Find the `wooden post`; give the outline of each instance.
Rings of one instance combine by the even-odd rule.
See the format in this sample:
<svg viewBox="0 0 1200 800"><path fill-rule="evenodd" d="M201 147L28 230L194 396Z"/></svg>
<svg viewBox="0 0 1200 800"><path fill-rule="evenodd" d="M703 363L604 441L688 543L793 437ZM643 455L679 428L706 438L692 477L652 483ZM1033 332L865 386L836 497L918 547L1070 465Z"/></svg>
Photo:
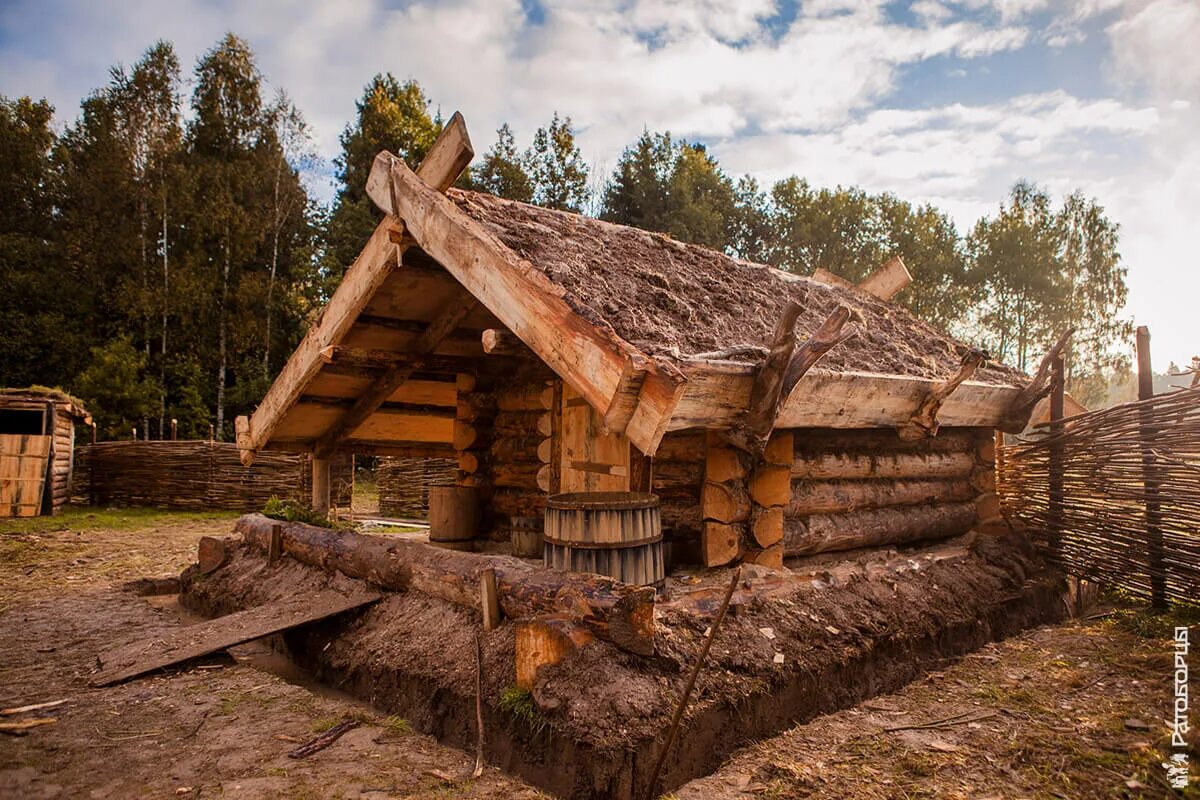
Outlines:
<svg viewBox="0 0 1200 800"><path fill-rule="evenodd" d="M1064 452L1061 444L1051 444L1049 454L1048 497L1048 512L1051 528L1048 532L1049 547L1053 558L1061 563L1062 551L1064 492ZM1062 419L1064 410L1064 361L1060 354L1054 360L1052 366L1050 401L1050 437L1057 436L1061 431L1061 426L1054 424Z"/></svg>
<svg viewBox="0 0 1200 800"><path fill-rule="evenodd" d="M484 631L491 631L500 625L500 611L495 568L485 568L479 574L481 610Z"/></svg>
<svg viewBox="0 0 1200 800"><path fill-rule="evenodd" d="M278 560L282 553L282 526L278 524L274 524L271 528L268 546L268 564L272 565Z"/></svg>
<svg viewBox="0 0 1200 800"><path fill-rule="evenodd" d="M211 446L215 441L215 426L210 422L209 431L209 440Z"/></svg>
<svg viewBox="0 0 1200 800"><path fill-rule="evenodd" d="M171 441L177 441L177 434L178 428L177 419L173 418L170 421Z"/></svg>
<svg viewBox="0 0 1200 800"><path fill-rule="evenodd" d="M95 421L93 421L90 426L91 428L91 434L92 444L96 444L98 440L98 430L97 425Z"/></svg>
<svg viewBox="0 0 1200 800"><path fill-rule="evenodd" d="M1145 499L1145 512L1148 562L1152 606L1159 610L1167 607L1163 542L1161 523L1161 509L1159 497L1159 482L1154 455L1150 440L1153 431L1144 423L1141 428L1141 442ZM1150 400L1154 395L1150 345L1150 333L1147 326L1138 326L1136 333L1138 372L1138 401Z"/></svg>
<svg viewBox="0 0 1200 800"><path fill-rule="evenodd" d="M330 509L330 463L328 459L312 457L312 508L315 513L324 516L328 514Z"/></svg>

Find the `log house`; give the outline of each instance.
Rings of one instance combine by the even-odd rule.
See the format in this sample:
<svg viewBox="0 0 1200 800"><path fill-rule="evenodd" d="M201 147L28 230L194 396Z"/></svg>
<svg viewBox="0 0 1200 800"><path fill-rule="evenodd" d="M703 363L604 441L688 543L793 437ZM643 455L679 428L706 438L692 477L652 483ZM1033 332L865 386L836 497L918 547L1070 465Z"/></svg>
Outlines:
<svg viewBox="0 0 1200 800"><path fill-rule="evenodd" d="M416 172L390 153L379 153L365 188L384 217L253 415L237 419L237 443L247 464L265 448L312 451L316 470L334 451L454 460L457 484L477 488L484 535L504 540L510 528L542 515L549 494L591 491L651 491L659 496L669 561L718 566L744 560L779 569L785 557L954 536L995 514L993 430L1024 423L1048 388L937 330L890 300L912 280L898 255L855 285L822 270L810 278L739 260L658 234L450 187L474 153L462 117L456 113Z"/></svg>

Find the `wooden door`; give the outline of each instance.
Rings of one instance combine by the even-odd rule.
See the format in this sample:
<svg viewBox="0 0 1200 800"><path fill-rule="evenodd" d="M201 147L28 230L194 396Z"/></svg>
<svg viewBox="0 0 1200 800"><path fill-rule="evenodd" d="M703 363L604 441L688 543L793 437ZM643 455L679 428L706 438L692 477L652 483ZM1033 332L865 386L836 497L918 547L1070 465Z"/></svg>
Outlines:
<svg viewBox="0 0 1200 800"><path fill-rule="evenodd" d="M51 447L52 437L44 435L0 434L0 517L27 517L36 516L40 513Z"/></svg>
<svg viewBox="0 0 1200 800"><path fill-rule="evenodd" d="M560 492L629 491L630 441L622 434L604 433L602 417L564 382L562 391L561 420L561 434Z"/></svg>

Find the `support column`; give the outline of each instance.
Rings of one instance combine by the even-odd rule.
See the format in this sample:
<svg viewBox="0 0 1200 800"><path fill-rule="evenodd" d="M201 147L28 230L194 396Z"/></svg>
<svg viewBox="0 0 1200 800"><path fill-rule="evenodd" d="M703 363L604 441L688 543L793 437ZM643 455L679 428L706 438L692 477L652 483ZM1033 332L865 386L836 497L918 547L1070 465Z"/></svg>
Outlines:
<svg viewBox="0 0 1200 800"><path fill-rule="evenodd" d="M324 516L328 515L330 508L330 459L312 457L312 508L315 513Z"/></svg>
<svg viewBox="0 0 1200 800"><path fill-rule="evenodd" d="M1155 455L1149 442L1153 434L1148 424L1143 422L1140 430L1145 500L1145 512L1148 564L1152 606L1157 609L1167 609L1166 578L1163 538L1161 523L1160 480ZM1138 374L1138 401L1150 400L1154 395L1150 347L1150 333L1147 326L1139 326L1136 331L1136 343Z"/></svg>

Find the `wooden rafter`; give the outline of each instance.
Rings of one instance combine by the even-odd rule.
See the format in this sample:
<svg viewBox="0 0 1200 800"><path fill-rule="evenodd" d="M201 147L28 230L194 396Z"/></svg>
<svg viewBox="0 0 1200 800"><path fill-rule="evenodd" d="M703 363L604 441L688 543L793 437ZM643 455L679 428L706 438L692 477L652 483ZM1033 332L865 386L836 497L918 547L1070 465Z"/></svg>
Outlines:
<svg viewBox="0 0 1200 800"><path fill-rule="evenodd" d="M637 387L636 404L624 432L642 452L652 455L666 430L686 380L681 372L668 362L647 357L606 327L583 318L564 300L564 291L448 199L430 188L394 156L385 152L377 157L367 185L368 194L380 209L399 218L422 249L434 258L546 364L569 383L600 414L629 400L619 398L635 389L624 378L630 360L641 357L647 364L645 380Z"/></svg>
<svg viewBox="0 0 1200 800"><path fill-rule="evenodd" d="M911 418L897 429L900 440L915 441L936 435L940 425L938 414L946 399L966 381L986 359L986 353L977 349L971 349L965 354L959 367L953 376L931 388Z"/></svg>
<svg viewBox="0 0 1200 800"><path fill-rule="evenodd" d="M843 306L836 308L815 332L797 349L795 329L802 307L798 302L789 301L775 329L772 346L766 360L755 376L751 390L749 406L728 431L726 437L730 443L757 458L761 455L776 424L782 404L790 395L800 378L832 348L855 335L857 330L855 326L845 327L850 318L850 310Z"/></svg>
<svg viewBox="0 0 1200 800"><path fill-rule="evenodd" d="M327 458L403 384L415 373L425 368L422 357L431 354L444 339L460 324L462 320L478 308L479 302L468 294L464 293L454 299L425 330L411 349L412 361L392 366L358 397L353 406L330 427L314 444L314 455L319 458Z"/></svg>
<svg viewBox="0 0 1200 800"><path fill-rule="evenodd" d="M267 444L284 417L325 363L321 355L323 350L340 343L398 262L400 253L411 241L391 218L385 218L376 228L338 286L317 323L310 329L271 386L252 416L234 421L243 465L253 464L255 452ZM415 173L425 182L443 191L455 182L473 156L473 149L461 114L455 111Z"/></svg>
<svg viewBox="0 0 1200 800"><path fill-rule="evenodd" d="M1036 405L1051 389L1051 376L1054 362L1063 352L1074 329L1068 328L1045 355L1033 379L1011 402L1005 411L1004 417L997 426L1006 433L1019 433L1025 429Z"/></svg>

